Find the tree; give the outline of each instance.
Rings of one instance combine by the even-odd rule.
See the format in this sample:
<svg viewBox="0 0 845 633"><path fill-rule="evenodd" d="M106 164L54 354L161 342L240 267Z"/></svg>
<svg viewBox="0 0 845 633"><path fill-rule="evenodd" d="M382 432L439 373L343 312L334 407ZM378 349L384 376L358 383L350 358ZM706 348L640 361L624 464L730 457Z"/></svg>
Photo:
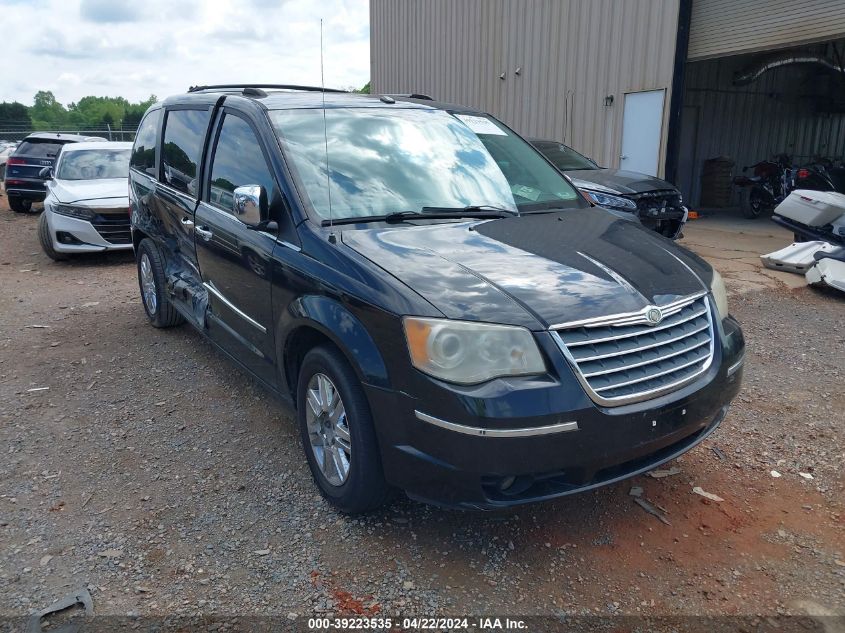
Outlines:
<svg viewBox="0 0 845 633"><path fill-rule="evenodd" d="M34 98L34 104L30 111L31 118L36 128L51 127L62 126L67 120L67 112L64 106L58 102L51 91L39 91Z"/></svg>
<svg viewBox="0 0 845 633"><path fill-rule="evenodd" d="M0 127L28 130L32 128L32 122L30 117L29 110L25 105L18 102L4 102L0 103Z"/></svg>
<svg viewBox="0 0 845 633"><path fill-rule="evenodd" d="M370 81L368 81L361 89L356 92L358 92L362 94L370 94Z"/></svg>

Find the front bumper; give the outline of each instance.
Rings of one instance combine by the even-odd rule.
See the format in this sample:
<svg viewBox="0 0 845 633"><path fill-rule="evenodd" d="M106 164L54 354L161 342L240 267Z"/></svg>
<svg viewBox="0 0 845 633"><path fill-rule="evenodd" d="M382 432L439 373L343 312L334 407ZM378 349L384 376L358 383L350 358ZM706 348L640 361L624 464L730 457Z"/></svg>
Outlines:
<svg viewBox="0 0 845 633"><path fill-rule="evenodd" d="M79 218L75 218L55 213L48 209L44 210L45 215L54 249L58 252L65 253L85 253L124 250L132 249L131 239L128 243L116 244L108 241L101 235L90 221ZM70 240L65 235L70 235L74 239Z"/></svg>
<svg viewBox="0 0 845 633"><path fill-rule="evenodd" d="M708 372L675 392L644 402L608 408L593 404L579 386L564 359L549 355L559 380L548 377L498 380L476 388L453 389L458 398L446 398L444 394L415 398L405 393L366 386L374 415L386 479L414 498L439 505L478 509L493 509L546 500L605 485L647 471L688 451L715 430L726 414L730 402L740 389L744 343L739 325L729 316L719 329L721 341Z"/></svg>

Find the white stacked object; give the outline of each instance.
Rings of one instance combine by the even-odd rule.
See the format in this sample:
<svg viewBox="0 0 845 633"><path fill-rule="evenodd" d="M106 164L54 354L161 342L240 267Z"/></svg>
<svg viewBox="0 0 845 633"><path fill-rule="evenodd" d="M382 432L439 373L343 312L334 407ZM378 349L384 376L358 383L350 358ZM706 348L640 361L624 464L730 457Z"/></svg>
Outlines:
<svg viewBox="0 0 845 633"><path fill-rule="evenodd" d="M811 227L821 227L832 223L845 214L845 195L837 192L806 190L795 190L782 202L775 208L775 214Z"/></svg>

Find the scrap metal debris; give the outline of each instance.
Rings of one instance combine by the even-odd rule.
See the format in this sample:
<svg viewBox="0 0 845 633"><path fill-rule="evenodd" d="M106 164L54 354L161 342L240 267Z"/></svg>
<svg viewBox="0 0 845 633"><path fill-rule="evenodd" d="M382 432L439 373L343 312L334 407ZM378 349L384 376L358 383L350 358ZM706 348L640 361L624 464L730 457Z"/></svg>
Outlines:
<svg viewBox="0 0 845 633"><path fill-rule="evenodd" d="M723 451L714 445L711 449L713 452L719 459L725 461L726 457Z"/></svg>
<svg viewBox="0 0 845 633"><path fill-rule="evenodd" d="M663 523L671 526L671 523L659 509L649 502L639 497L634 496L633 501L636 503L648 513L654 516Z"/></svg>
<svg viewBox="0 0 845 633"><path fill-rule="evenodd" d="M651 471L645 474L651 477L657 479L663 478L679 474L683 471L678 468L674 466L668 469L659 469Z"/></svg>
<svg viewBox="0 0 845 633"><path fill-rule="evenodd" d="M725 500L724 499L715 494L704 491L701 487L697 486L692 489L692 492L710 500L717 502L721 502Z"/></svg>
<svg viewBox="0 0 845 633"><path fill-rule="evenodd" d="M26 633L42 633L41 620L46 616L64 611L79 605L83 607L85 616L90 618L94 613L93 600L87 588L83 587L78 590L67 595L48 607L31 615L28 621L26 629ZM54 633L70 632L79 630L78 626L69 625L54 629L49 629Z"/></svg>

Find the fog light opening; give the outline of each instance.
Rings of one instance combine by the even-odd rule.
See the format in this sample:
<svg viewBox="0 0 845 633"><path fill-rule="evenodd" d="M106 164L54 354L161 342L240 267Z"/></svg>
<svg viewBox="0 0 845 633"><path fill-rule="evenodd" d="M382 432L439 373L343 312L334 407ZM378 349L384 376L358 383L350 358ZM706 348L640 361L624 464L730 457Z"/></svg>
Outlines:
<svg viewBox="0 0 845 633"><path fill-rule="evenodd" d="M71 234L67 232L63 231L56 232L57 241L63 244L74 245L78 245L83 243L80 240Z"/></svg>

